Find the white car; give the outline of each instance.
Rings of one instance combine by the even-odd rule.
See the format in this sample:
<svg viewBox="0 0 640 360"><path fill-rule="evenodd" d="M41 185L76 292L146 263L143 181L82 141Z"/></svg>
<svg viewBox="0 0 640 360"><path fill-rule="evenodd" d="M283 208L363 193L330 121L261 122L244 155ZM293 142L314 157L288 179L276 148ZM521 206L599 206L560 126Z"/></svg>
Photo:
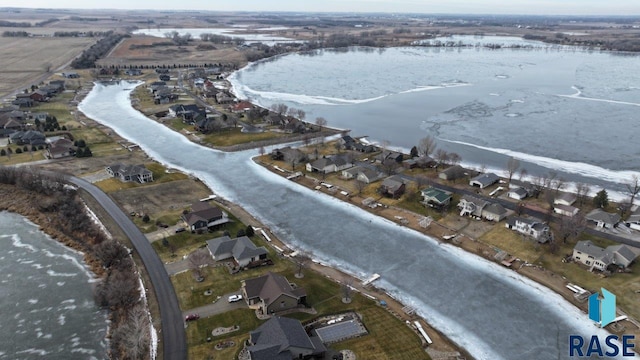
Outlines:
<svg viewBox="0 0 640 360"><path fill-rule="evenodd" d="M228 297L228 302L231 303L239 301L243 299L242 295L232 295Z"/></svg>

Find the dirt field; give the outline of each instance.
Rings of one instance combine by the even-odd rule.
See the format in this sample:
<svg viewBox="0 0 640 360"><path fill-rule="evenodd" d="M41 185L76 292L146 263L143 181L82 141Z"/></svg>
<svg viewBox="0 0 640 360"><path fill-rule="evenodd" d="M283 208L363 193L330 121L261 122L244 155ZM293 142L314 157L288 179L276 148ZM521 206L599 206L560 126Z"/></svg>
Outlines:
<svg viewBox="0 0 640 360"><path fill-rule="evenodd" d="M246 63L246 59L242 52L236 51L233 46L216 44L217 50L198 50L197 46L203 42L196 40L185 46L160 46L140 48L131 48L132 46L141 45L150 45L156 43L170 42L170 40L161 38L137 35L124 40L111 52L107 58L99 60L98 64L105 66L114 65L156 65L222 63L233 63L241 66Z"/></svg>
<svg viewBox="0 0 640 360"><path fill-rule="evenodd" d="M47 65L52 71L72 60L86 48L96 41L92 38L28 38L0 37L0 84L0 94L3 98L15 88L25 88L31 85L31 82L46 73Z"/></svg>

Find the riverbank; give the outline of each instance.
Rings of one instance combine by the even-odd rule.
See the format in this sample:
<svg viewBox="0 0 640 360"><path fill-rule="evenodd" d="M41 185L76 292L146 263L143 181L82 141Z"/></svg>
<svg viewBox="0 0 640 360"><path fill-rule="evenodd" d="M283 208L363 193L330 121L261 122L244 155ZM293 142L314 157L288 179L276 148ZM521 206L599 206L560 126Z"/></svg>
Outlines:
<svg viewBox="0 0 640 360"><path fill-rule="evenodd" d="M549 289L561 296L567 301L586 314L588 309L586 299L576 297L574 292L570 291L566 286L571 282L566 277L553 272L534 261L530 262L515 257L519 254L506 254L500 258L495 257L498 250L496 246L482 240L484 235L495 229L499 231L505 230L503 226L481 222L454 215L438 221L432 220L426 226L424 222L425 216L403 208L389 205L379 204L380 206L370 207L365 195L356 195L338 188L322 186L323 180L306 175L294 177L292 181L307 188L358 207L370 213L430 237L441 243L457 247L492 262L506 266L504 261L514 256L508 263L508 268ZM628 319L608 326L606 330L613 334L633 334L637 340L640 335L640 324L630 315L618 308L618 315L629 315ZM254 158L255 162L272 173L287 179L293 173L284 170L268 161L263 161L266 157ZM577 269L586 273L587 269ZM588 289L596 292L600 289Z"/></svg>

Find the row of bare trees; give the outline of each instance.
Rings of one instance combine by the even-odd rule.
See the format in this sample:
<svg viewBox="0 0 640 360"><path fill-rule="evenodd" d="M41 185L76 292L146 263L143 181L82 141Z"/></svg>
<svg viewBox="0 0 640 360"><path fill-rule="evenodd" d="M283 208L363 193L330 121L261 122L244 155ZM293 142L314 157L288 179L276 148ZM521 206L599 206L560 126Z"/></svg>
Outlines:
<svg viewBox="0 0 640 360"><path fill-rule="evenodd" d="M0 167L0 183L14 186L33 195L34 208L46 217L48 226L45 230L50 231L84 252L88 263L100 265L93 270L102 274L102 280L95 288L95 300L99 306L110 311L111 324L110 357L120 359L142 359L150 350L150 336L149 315L140 292L140 283L135 264L128 251L123 245L113 239L109 239L88 214L84 203L74 188L67 185L64 176L45 173L26 167L17 168L11 167Z"/></svg>

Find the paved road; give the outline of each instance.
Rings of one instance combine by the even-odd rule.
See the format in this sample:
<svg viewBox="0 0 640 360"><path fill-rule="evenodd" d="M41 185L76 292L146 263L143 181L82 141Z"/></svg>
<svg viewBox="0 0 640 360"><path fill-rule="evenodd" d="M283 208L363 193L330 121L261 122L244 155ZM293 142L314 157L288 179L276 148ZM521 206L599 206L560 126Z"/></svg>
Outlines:
<svg viewBox="0 0 640 360"><path fill-rule="evenodd" d="M70 175L69 181L88 192L91 196L95 198L129 238L143 262L148 273L159 305L162 328L161 330L164 359L171 360L187 360L187 345L183 319L176 294L164 265L144 235L121 209L117 206L114 201L98 188L85 180Z"/></svg>

